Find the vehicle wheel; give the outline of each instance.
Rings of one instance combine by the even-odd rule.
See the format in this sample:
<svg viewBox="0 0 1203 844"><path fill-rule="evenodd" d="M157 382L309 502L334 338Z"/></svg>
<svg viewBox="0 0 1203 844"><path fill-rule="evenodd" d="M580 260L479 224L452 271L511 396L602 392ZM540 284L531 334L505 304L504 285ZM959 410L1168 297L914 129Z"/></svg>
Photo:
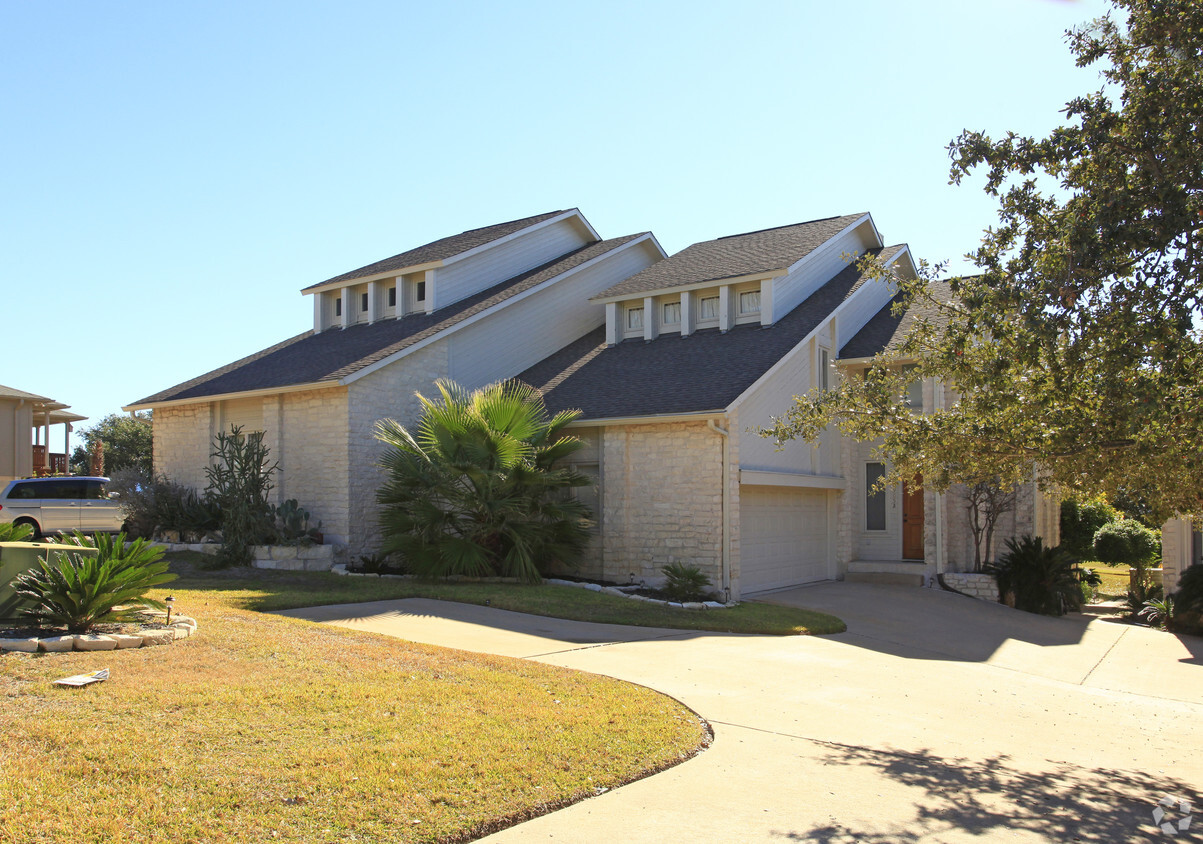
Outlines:
<svg viewBox="0 0 1203 844"><path fill-rule="evenodd" d="M43 535L37 522L29 518L19 518L14 521L14 525L27 525L33 529L33 539L37 540L41 539Z"/></svg>

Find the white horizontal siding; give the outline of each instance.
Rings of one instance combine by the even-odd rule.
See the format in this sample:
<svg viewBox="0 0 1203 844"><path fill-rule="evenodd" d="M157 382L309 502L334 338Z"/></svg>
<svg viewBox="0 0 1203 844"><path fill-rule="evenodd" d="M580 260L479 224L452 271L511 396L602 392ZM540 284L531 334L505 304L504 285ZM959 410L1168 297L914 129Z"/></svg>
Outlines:
<svg viewBox="0 0 1203 844"><path fill-rule="evenodd" d="M592 238L571 217L524 234L436 270L434 274L436 306L443 307L548 262L588 244Z"/></svg>
<svg viewBox="0 0 1203 844"><path fill-rule="evenodd" d="M503 378L512 377L604 323L605 307L588 303L589 298L655 263L660 255L646 241L608 253L596 263L550 284L543 289L450 336L450 378L472 389Z"/></svg>
<svg viewBox="0 0 1203 844"><path fill-rule="evenodd" d="M802 472L816 474L833 473L839 462L822 463L812 443L796 440L788 442L779 452L773 441L755 434L756 429L771 425L773 417L783 416L792 404L792 396L807 394L815 382L812 361L814 341L808 340L787 355L782 366L765 380L739 405L741 428L738 454L741 469L787 472Z"/></svg>
<svg viewBox="0 0 1203 844"><path fill-rule="evenodd" d="M840 348L851 340L864 326L867 322L888 305L896 292L893 285L883 280L866 281L855 295L838 310L837 327L837 336L833 350L833 356L838 357Z"/></svg>
<svg viewBox="0 0 1203 844"><path fill-rule="evenodd" d="M845 257L849 254L860 256L869 248L880 246L871 224L867 222L852 231L828 241L809 255L799 268L785 276L773 280L773 301L775 318L779 319L799 305L841 271L851 262Z"/></svg>

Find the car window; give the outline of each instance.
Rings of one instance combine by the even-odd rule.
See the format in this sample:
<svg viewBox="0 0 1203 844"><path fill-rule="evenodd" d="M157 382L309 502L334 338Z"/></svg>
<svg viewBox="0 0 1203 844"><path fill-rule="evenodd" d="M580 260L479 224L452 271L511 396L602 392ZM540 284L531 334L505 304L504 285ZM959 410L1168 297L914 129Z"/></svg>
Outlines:
<svg viewBox="0 0 1203 844"><path fill-rule="evenodd" d="M86 481L86 499L106 499L107 495L106 484L102 481Z"/></svg>
<svg viewBox="0 0 1203 844"><path fill-rule="evenodd" d="M42 491L40 497L44 499L79 499L84 497L84 482L73 480L58 480L41 484Z"/></svg>
<svg viewBox="0 0 1203 844"><path fill-rule="evenodd" d="M22 500L30 500L38 498L39 494L37 490L38 484L23 483L14 485L7 496L9 499Z"/></svg>

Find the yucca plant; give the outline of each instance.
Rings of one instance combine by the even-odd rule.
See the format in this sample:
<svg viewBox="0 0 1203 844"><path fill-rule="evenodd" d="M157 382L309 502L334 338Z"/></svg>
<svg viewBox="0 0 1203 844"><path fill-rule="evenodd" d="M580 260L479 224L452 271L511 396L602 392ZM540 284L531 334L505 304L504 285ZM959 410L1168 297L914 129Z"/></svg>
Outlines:
<svg viewBox="0 0 1203 844"><path fill-rule="evenodd" d="M162 602L144 597L149 589L175 579L176 575L167 573L168 563L162 560L163 548L149 545L143 538L127 544L124 535L97 534L94 539L77 531L66 540L62 550L56 550L39 559L39 568L17 575L13 581L16 593L35 602L35 606L22 611L36 623L45 626L66 627L69 633L85 633L97 624L130 621L139 610L147 608L164 609ZM71 546L97 549L97 555L72 553Z"/></svg>
<svg viewBox="0 0 1203 844"><path fill-rule="evenodd" d="M378 493L383 554L399 554L409 569L419 576L511 576L533 583L554 563L574 566L588 541L588 508L570 495L570 489L591 483L583 474L557 464L583 446L578 438L565 435L563 430L580 412L562 412L549 419L539 391L518 381L500 382L471 392L449 380L435 382L441 398L434 401L419 395L423 413L414 432L389 418L378 423L376 436L388 447L380 462L388 477Z"/></svg>

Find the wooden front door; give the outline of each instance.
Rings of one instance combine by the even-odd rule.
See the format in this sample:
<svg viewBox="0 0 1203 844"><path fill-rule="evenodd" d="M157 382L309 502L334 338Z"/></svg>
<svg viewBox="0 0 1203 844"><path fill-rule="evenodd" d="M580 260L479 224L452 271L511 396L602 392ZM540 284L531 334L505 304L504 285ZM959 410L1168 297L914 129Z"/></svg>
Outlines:
<svg viewBox="0 0 1203 844"><path fill-rule="evenodd" d="M903 482L902 491L903 502L902 515L902 558L909 560L923 560L925 556L924 551L924 504L921 478L917 477L914 482Z"/></svg>

